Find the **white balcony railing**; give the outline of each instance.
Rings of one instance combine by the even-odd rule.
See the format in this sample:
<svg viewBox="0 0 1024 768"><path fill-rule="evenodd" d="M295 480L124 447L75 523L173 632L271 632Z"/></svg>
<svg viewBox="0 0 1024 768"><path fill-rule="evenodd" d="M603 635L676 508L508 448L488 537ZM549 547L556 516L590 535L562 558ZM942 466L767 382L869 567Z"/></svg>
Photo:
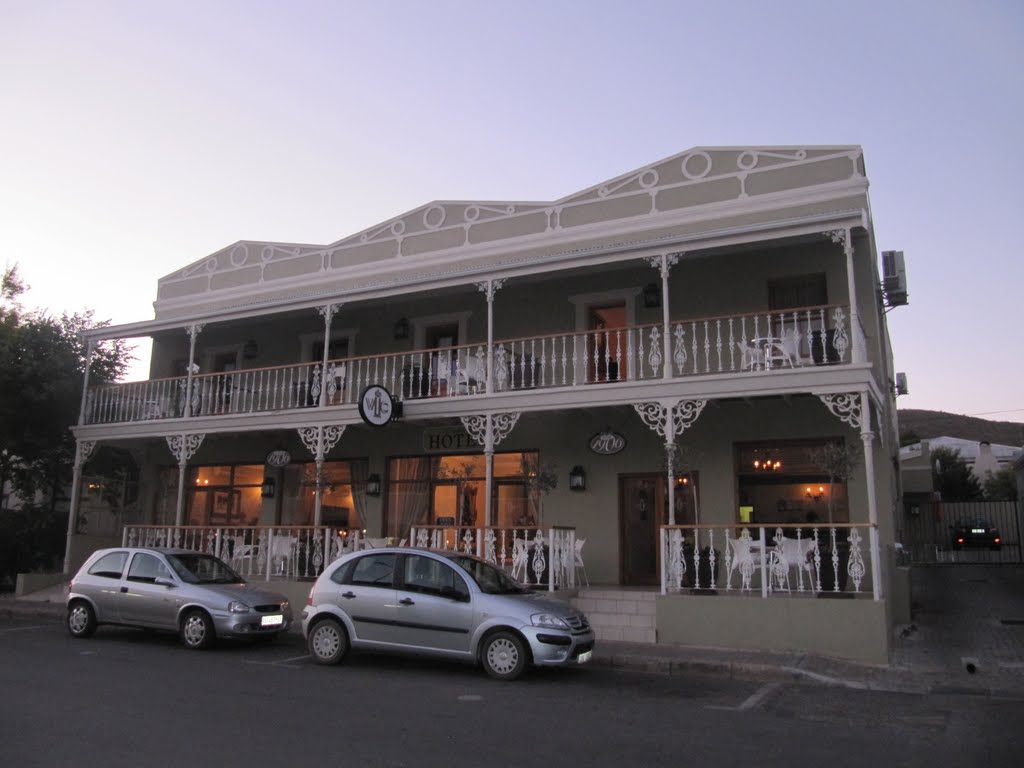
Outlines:
<svg viewBox="0 0 1024 768"><path fill-rule="evenodd" d="M666 350L663 325L657 324L507 339L495 342L489 370L493 380L488 388L488 346L475 344L333 360L326 364L307 363L197 375L184 377L89 387L84 413L85 425L200 416L241 414L356 403L359 393L369 384L382 384L400 400L436 397L452 397L620 382L637 382L665 378ZM670 322L669 375L674 377L736 373L764 373L848 362L851 332L847 306L832 305L777 312L764 312Z"/></svg>
<svg viewBox="0 0 1024 768"><path fill-rule="evenodd" d="M155 526L136 525L124 527L122 535L122 546L176 547L214 554L227 562L242 576L252 579L312 579L321 573L325 566L346 552L361 548L363 536L361 530L305 526L254 526L232 527L176 526Z"/></svg>
<svg viewBox="0 0 1024 768"><path fill-rule="evenodd" d="M508 571L513 578L526 585L547 587L549 591L576 588L576 547L575 528L569 527L502 528L498 527L474 528L429 525L411 527L410 540L414 546L463 551L477 556Z"/></svg>
<svg viewBox="0 0 1024 768"><path fill-rule="evenodd" d="M763 526L708 525L704 526L675 525L661 527L662 594L681 592L775 596L838 594L846 596L878 596L877 585L872 585L870 578L872 559L878 557L877 540L868 525L835 524L815 527L789 525Z"/></svg>

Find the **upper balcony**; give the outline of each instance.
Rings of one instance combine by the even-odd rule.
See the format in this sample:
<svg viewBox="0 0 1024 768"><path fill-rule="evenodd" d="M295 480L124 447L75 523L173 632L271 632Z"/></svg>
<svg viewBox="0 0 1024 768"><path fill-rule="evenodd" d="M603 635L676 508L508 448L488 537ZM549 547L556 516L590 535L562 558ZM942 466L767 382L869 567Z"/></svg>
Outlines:
<svg viewBox="0 0 1024 768"><path fill-rule="evenodd" d="M532 390L587 388L597 384L642 382L705 376L769 376L786 371L814 371L817 367L849 364L854 333L847 304L831 304L779 311L704 317L671 321L667 340L661 322L577 332L532 335L495 340L491 348L481 342L383 354L338 357L323 363L307 362L151 379L147 381L89 387L81 423L89 425L270 412L355 405L360 391L369 384L382 384L400 401L428 398L474 397Z"/></svg>

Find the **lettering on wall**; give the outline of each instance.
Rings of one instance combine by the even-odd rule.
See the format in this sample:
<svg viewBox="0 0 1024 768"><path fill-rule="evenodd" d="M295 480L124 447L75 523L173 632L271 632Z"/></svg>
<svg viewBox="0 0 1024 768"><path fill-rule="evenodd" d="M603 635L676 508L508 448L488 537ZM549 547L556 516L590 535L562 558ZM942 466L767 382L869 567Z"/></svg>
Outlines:
<svg viewBox="0 0 1024 768"><path fill-rule="evenodd" d="M626 446L626 438L610 429L607 429L591 437L589 444L590 450L596 454L603 455L613 455L622 451Z"/></svg>
<svg viewBox="0 0 1024 768"><path fill-rule="evenodd" d="M428 453L437 453L469 450L481 448L476 442L465 430L458 428L428 428L423 431L423 450Z"/></svg>

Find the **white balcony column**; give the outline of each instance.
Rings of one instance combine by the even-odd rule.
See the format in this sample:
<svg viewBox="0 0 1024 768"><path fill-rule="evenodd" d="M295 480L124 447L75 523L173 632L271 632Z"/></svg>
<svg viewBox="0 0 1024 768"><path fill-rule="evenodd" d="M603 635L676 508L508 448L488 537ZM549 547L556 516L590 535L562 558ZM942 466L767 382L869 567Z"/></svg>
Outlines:
<svg viewBox="0 0 1024 768"><path fill-rule="evenodd" d="M674 485L675 439L683 434L698 418L707 404L708 400L682 400L675 402L669 401L634 403L633 407L646 425L660 436L665 438L669 508L669 524L675 524Z"/></svg>
<svg viewBox="0 0 1024 768"><path fill-rule="evenodd" d="M675 495L674 468L675 458L674 431L669 431L667 435L665 446L666 454L667 480L669 519L669 525L676 525L675 512Z"/></svg>
<svg viewBox="0 0 1024 768"><path fill-rule="evenodd" d="M329 304L318 308L318 312L324 317L324 340L322 353L321 372L321 383L318 401L319 406L325 405L327 394L327 366L329 359L329 354L332 319L337 310L340 308L341 304ZM317 509L319 514L319 489ZM319 487L319 463L318 465L318 489Z"/></svg>
<svg viewBox="0 0 1024 768"><path fill-rule="evenodd" d="M63 574L69 574L71 565L71 550L73 537L77 526L77 518L81 495L82 467L89 457L96 444L94 441L86 441L78 440L76 444L76 450L73 468L73 475L71 492L63 569ZM90 340L89 345L91 355L93 344Z"/></svg>
<svg viewBox="0 0 1024 768"><path fill-rule="evenodd" d="M487 413L487 414L460 417L463 425L469 435L484 449L486 468L486 481L485 498L486 510L485 519L487 525L493 525L491 508L494 449L513 429L521 413Z"/></svg>
<svg viewBox="0 0 1024 768"><path fill-rule="evenodd" d="M78 425L84 424L89 382L92 358L96 347L96 342L90 338L87 343L87 352L85 364L85 369Z"/></svg>
<svg viewBox="0 0 1024 768"><path fill-rule="evenodd" d="M842 245L846 259L846 268L850 314L850 335L852 342L851 358L853 363L861 363L865 361L866 352L864 346L864 340L859 317L854 266L854 253L851 228L830 231L829 235L833 242Z"/></svg>
<svg viewBox="0 0 1024 768"><path fill-rule="evenodd" d="M302 427L297 430L300 438L305 446L314 456L316 469L315 488L314 526L319 527L322 522L322 493L323 489L322 476L322 469L326 454L335 446L345 430L345 425L322 425L317 427Z"/></svg>
<svg viewBox="0 0 1024 768"><path fill-rule="evenodd" d="M493 359L493 308L494 294L504 285L504 279L491 279L477 284L478 289L485 294L487 303L487 332L486 383L485 390L487 394L493 393L494 364ZM489 478L487 492L489 498L490 490L490 481ZM488 473L491 469L491 462L488 460ZM488 510L490 509L488 498Z"/></svg>
<svg viewBox="0 0 1024 768"><path fill-rule="evenodd" d="M663 373L663 379L671 379L673 374L671 351L671 332L669 297L669 286L668 281L670 269L678 263L678 254L674 253L650 257L649 262L652 267L659 270L662 284L663 336L663 358L664 362Z"/></svg>
<svg viewBox="0 0 1024 768"><path fill-rule="evenodd" d="M880 558L880 545L878 531L877 493L874 469L874 453L873 449L874 435L871 429L871 404L867 392L860 392L861 408L861 437L864 449L865 480L867 496L869 529L869 545L870 549L873 596L876 601L882 598Z"/></svg>
<svg viewBox="0 0 1024 768"><path fill-rule="evenodd" d="M166 436L168 447L172 454L178 461L179 467L178 488L176 509L175 526L179 527L183 526L185 497L184 495L187 466L189 460L200 446L206 434L182 434L180 435ZM177 533L174 544L176 544Z"/></svg>
<svg viewBox="0 0 1024 768"><path fill-rule="evenodd" d="M198 371L198 367L195 362L195 349L197 336L202 330L204 326L201 324L193 324L186 330L190 340L188 365L186 371L186 381L183 408L183 418L191 418L194 405L194 399L193 388L194 374Z"/></svg>

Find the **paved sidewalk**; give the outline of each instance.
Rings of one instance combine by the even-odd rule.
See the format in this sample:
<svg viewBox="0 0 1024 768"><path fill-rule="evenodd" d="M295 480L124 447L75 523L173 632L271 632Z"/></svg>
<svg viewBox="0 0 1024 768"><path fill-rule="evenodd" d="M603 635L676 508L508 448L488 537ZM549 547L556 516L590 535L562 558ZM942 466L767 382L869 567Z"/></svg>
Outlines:
<svg viewBox="0 0 1024 768"><path fill-rule="evenodd" d="M1024 565L947 565L917 567L912 570L913 624L897 628L889 665L871 665L800 653L781 653L600 641L593 660L596 664L661 674L711 674L747 680L831 685L859 689L922 693L944 693L974 695L1024 700ZM65 593L63 585L16 599L10 594L0 594L0 620L18 616L37 616L61 620Z"/></svg>

